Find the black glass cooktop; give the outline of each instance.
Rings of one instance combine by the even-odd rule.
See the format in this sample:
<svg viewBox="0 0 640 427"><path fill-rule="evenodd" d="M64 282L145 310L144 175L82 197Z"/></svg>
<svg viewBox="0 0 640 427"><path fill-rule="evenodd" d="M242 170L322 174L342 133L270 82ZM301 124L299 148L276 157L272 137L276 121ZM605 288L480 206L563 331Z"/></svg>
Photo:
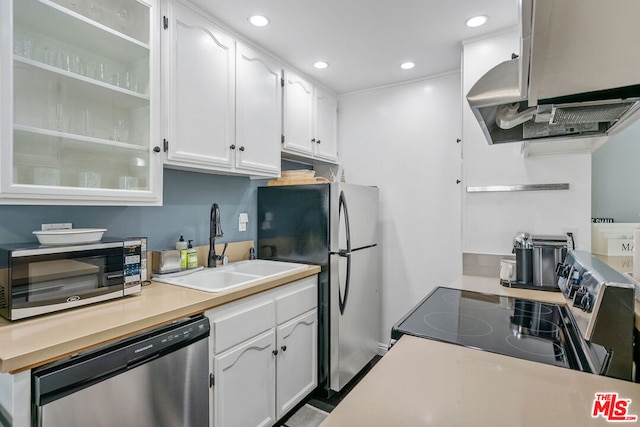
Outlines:
<svg viewBox="0 0 640 427"><path fill-rule="evenodd" d="M569 368L583 370L569 343L570 326L565 307L553 304L462 290L439 287L432 292L392 328L392 339L397 339L404 334L427 338L533 361Z"/></svg>

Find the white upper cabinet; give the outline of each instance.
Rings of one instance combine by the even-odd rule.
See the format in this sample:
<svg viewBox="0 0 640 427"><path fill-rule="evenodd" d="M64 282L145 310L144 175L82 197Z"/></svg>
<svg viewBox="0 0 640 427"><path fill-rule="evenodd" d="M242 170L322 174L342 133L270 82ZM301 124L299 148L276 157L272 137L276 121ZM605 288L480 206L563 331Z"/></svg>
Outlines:
<svg viewBox="0 0 640 427"><path fill-rule="evenodd" d="M313 99L314 95L313 90L313 86L308 82L294 73L286 70L284 82L285 99L284 108L284 136L283 149L288 152L311 156L313 155Z"/></svg>
<svg viewBox="0 0 640 427"><path fill-rule="evenodd" d="M264 55L238 42L237 46L236 75L236 168L243 170L257 172L266 176L279 176L280 170L280 144L282 125L282 90L281 85L282 71L280 65L272 61Z"/></svg>
<svg viewBox="0 0 640 427"><path fill-rule="evenodd" d="M295 73L287 71L285 75L284 84L285 100L284 105L284 126L282 151L286 157L314 159L333 163L337 161L337 98L328 92L313 85Z"/></svg>
<svg viewBox="0 0 640 427"><path fill-rule="evenodd" d="M338 103L336 97L316 87L315 92L315 101L314 105L315 111L315 138L314 153L315 157L324 160L331 162L336 162L338 157L337 140L337 115Z"/></svg>
<svg viewBox="0 0 640 427"><path fill-rule="evenodd" d="M160 14L156 0L94 0L90 1L48 0L8 0L0 2L0 19L3 30L0 63L0 203L77 204L100 204L123 205L160 204L162 195L161 158L155 149L159 119L159 38Z"/></svg>
<svg viewBox="0 0 640 427"><path fill-rule="evenodd" d="M220 31L204 18L184 6L174 2L168 2L163 35L163 46L166 53L163 72L165 94L163 102L167 116L168 134L166 146L168 165L229 170L233 167L232 151L231 147L235 140L234 132L235 116L235 40Z"/></svg>
<svg viewBox="0 0 640 427"><path fill-rule="evenodd" d="M206 172L264 176L279 176L280 166L281 105L281 67L239 43L204 17L176 2L168 1L163 34L164 105L167 127L165 148L167 166Z"/></svg>

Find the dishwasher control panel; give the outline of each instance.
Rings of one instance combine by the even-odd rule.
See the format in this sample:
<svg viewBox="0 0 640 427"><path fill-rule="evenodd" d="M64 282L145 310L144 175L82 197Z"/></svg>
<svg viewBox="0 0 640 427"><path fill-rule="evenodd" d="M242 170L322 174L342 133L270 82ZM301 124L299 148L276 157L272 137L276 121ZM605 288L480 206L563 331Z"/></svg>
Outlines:
<svg viewBox="0 0 640 427"><path fill-rule="evenodd" d="M197 339L209 334L210 328L209 322L207 318L203 318L194 322L190 322L183 325L173 324L166 326L167 330L156 330L156 333L151 332L151 336L139 340L127 347L127 356L129 364L134 363L141 359L145 359L149 357L182 347Z"/></svg>

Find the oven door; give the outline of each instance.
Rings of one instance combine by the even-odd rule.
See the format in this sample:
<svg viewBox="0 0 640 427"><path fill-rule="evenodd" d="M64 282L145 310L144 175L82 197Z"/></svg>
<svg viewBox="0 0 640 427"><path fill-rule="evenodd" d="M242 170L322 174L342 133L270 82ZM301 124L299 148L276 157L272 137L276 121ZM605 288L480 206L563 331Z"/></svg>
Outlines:
<svg viewBox="0 0 640 427"><path fill-rule="evenodd" d="M11 259L10 294L10 319L15 320L122 296L124 277L123 242L111 242L91 245L55 249L46 248L14 253Z"/></svg>

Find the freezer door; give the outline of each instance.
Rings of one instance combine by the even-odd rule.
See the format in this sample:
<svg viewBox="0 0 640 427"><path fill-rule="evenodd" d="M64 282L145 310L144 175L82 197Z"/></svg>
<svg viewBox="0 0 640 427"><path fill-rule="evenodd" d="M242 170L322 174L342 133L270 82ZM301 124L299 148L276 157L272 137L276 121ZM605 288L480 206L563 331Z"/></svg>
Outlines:
<svg viewBox="0 0 640 427"><path fill-rule="evenodd" d="M350 250L377 244L379 239L378 225L379 191L377 187L370 187L341 183L332 183L330 187L330 252L347 251L347 243L350 243ZM345 227L347 221L349 225L349 236Z"/></svg>
<svg viewBox="0 0 640 427"><path fill-rule="evenodd" d="M377 354L380 316L380 304L379 293L380 283L379 248L374 246L369 248L352 251L349 255L331 254L330 261L330 364L329 389L339 391ZM346 276L349 269L349 277Z"/></svg>
<svg viewBox="0 0 640 427"><path fill-rule="evenodd" d="M257 256L261 259L266 259L327 265L329 248L328 244L329 236L329 185L315 185L289 186L258 187L258 233Z"/></svg>

